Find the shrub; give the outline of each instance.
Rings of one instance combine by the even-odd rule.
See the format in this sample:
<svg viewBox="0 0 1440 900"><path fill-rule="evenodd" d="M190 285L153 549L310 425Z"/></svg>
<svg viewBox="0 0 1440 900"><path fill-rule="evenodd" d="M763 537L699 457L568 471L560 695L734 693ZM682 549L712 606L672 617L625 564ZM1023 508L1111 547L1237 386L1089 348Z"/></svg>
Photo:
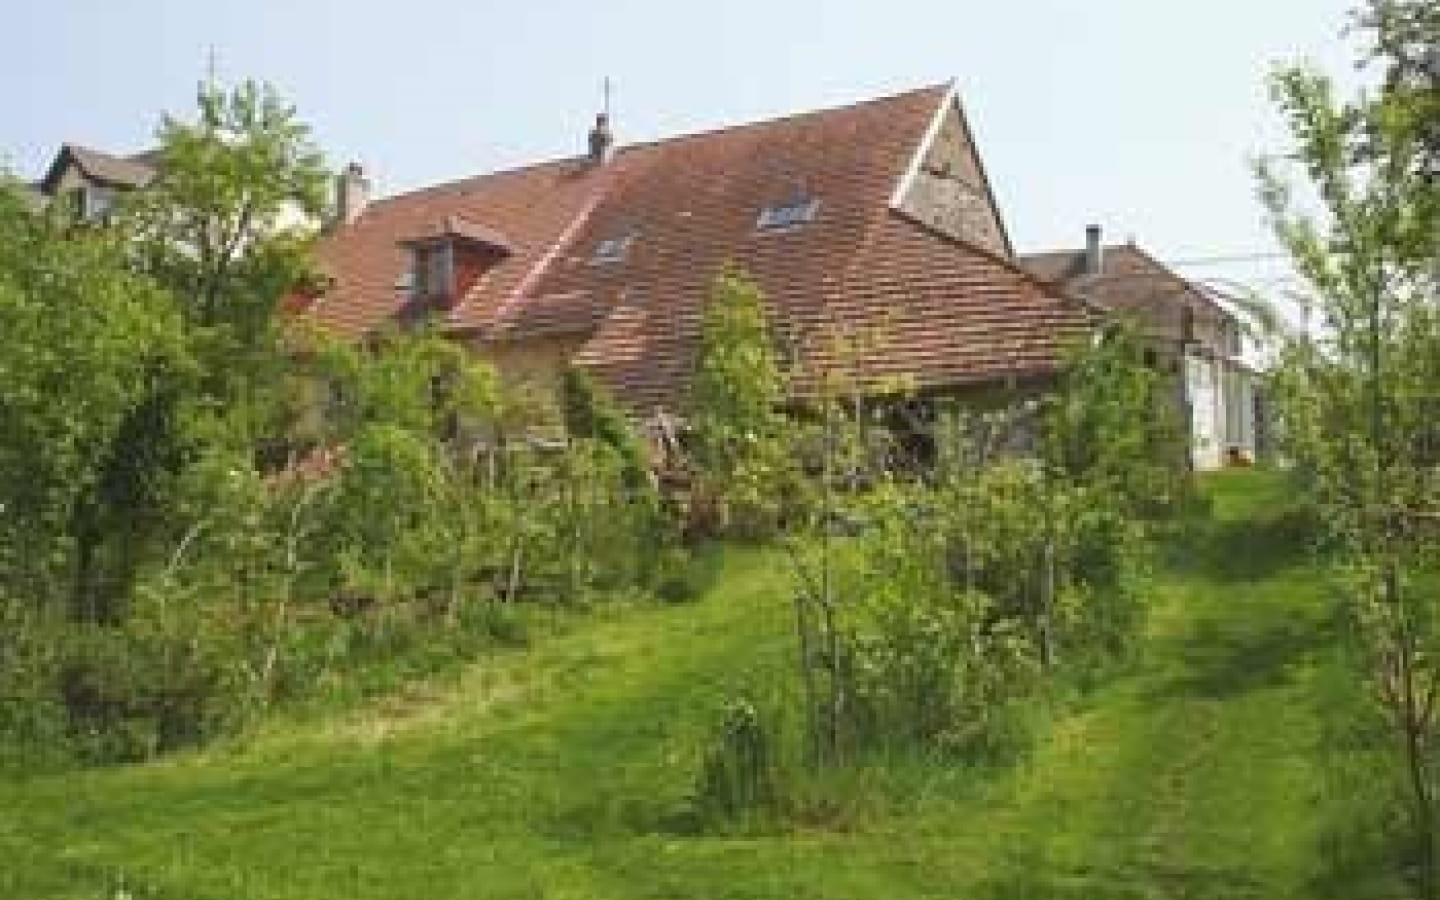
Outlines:
<svg viewBox="0 0 1440 900"><path fill-rule="evenodd" d="M104 763L140 761L170 750L195 745L237 723L244 708L243 691L225 669L222 654L201 639L139 627L119 629L88 626L70 629L57 677L57 688L65 707L70 738L80 759Z"/></svg>
<svg viewBox="0 0 1440 900"><path fill-rule="evenodd" d="M709 591L718 580L723 563L723 550L715 544L692 550L676 547L667 550L660 555L655 593L658 598L670 603L680 603L696 600Z"/></svg>
<svg viewBox="0 0 1440 900"><path fill-rule="evenodd" d="M726 823L759 815L772 814L778 811L784 777L780 730L774 717L765 715L750 699L740 698L726 702L706 747L697 786L692 799L694 811L702 822L712 824Z"/></svg>

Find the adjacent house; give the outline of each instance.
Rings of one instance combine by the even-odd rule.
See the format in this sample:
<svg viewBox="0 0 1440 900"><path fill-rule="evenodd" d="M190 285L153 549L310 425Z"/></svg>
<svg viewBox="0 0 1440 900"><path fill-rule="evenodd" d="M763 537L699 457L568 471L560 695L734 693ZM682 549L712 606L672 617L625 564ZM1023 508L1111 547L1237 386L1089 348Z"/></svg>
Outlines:
<svg viewBox="0 0 1440 900"><path fill-rule="evenodd" d="M586 368L641 419L682 412L698 345L701 313L715 275L733 263L762 287L800 394L813 390L824 373L846 366L846 377L877 389L904 384L910 396L1038 389L1054 377L1068 341L1091 324L1085 304L1029 272L1016 258L956 91L946 84L831 109L647 143L616 146L607 116L598 116L585 154L477 176L375 200L358 165L344 171L337 190L338 223L321 241L320 254L332 287L308 303L303 313L334 333L355 337L425 315L496 363L503 376L551 386L568 364ZM837 336L864 339L858 357L836 351Z"/></svg>
<svg viewBox="0 0 1440 900"><path fill-rule="evenodd" d="M127 156L119 156L68 143L60 148L43 178L33 186L48 202L66 202L78 218L87 221L103 221L109 213L118 193L142 187L154 177L154 151Z"/></svg>
<svg viewBox="0 0 1440 900"><path fill-rule="evenodd" d="M1180 276L1133 243L1104 245L1100 227L1091 225L1082 248L1025 255L1020 262L1043 281L1099 307L1107 315L1125 315L1137 325L1148 344L1147 357L1154 366L1173 376L1175 398L1190 429L1192 462L1197 469L1208 469L1255 458L1257 405L1254 371L1242 361L1242 333L1239 321L1211 291Z"/></svg>

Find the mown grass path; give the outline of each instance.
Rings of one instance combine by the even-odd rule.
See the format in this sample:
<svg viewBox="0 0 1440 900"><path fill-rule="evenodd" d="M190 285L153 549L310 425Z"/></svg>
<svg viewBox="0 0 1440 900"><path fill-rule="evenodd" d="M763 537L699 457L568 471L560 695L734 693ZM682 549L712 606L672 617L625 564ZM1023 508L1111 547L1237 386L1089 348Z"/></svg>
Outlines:
<svg viewBox="0 0 1440 900"><path fill-rule="evenodd" d="M694 605L615 612L532 648L476 663L457 679L320 721L276 723L243 741L151 765L0 784L0 897L109 898L122 872L133 900L440 898L1221 898L1325 896L1316 885L1315 806L1319 793L1315 680L1333 630L1319 579L1284 538L1277 483L1242 473L1215 481L1216 513L1210 529L1157 575L1155 604L1136 667L1053 726L1022 764L987 776L937 769L918 780L904 814L874 814L851 830L740 838L691 837L672 826L694 776L701 740L719 702L788 655L788 574L778 556L737 553L713 595Z"/></svg>

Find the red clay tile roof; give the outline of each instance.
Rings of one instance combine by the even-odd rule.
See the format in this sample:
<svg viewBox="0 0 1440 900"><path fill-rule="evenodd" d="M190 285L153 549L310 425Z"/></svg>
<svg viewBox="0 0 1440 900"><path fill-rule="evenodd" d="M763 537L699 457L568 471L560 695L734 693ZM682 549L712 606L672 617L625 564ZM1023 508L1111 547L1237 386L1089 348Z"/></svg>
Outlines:
<svg viewBox="0 0 1440 900"><path fill-rule="evenodd" d="M611 308L586 291L573 292L527 297L524 303L513 305L486 331L485 339L496 342L564 335L584 335L593 332Z"/></svg>
<svg viewBox="0 0 1440 900"><path fill-rule="evenodd" d="M701 312L712 280L729 261L737 264L764 289L776 329L797 343L800 367L822 365L820 332L837 328L881 333L881 346L865 361L867 379L906 374L919 386L936 386L1055 371L1059 340L1085 325L1085 314L1006 259L948 238L890 208L889 201L951 91L942 85L834 109L623 148L603 167L572 158L456 182L372 203L354 223L326 237L319 252L336 285L311 311L321 326L355 337L386 322L404 305L397 285L410 263L399 241L453 215L503 231L513 249L451 309L446 325L490 341L518 341L550 334L590 335L573 360L607 383L620 399L639 411L681 407L697 344ZM816 220L789 229L757 230L760 211L801 196L820 199ZM596 259L598 245L634 234L618 260Z"/></svg>

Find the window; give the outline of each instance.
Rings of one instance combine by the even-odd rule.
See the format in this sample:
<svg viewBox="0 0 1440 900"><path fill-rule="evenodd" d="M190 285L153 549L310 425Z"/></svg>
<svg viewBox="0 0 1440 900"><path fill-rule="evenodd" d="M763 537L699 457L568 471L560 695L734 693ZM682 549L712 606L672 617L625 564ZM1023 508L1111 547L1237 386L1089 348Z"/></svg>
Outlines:
<svg viewBox="0 0 1440 900"><path fill-rule="evenodd" d="M71 212L77 221L92 222L102 222L108 220L115 198L115 189L110 187L94 185L81 185L70 189L67 193Z"/></svg>
<svg viewBox="0 0 1440 900"><path fill-rule="evenodd" d="M447 296L451 293L453 281L452 247L447 243L417 247L414 251L413 282L414 294L418 296Z"/></svg>
<svg viewBox="0 0 1440 900"><path fill-rule="evenodd" d="M90 221L104 221L109 219L115 199L115 190L109 187L99 186L91 186L87 192L87 208L84 215Z"/></svg>
<svg viewBox="0 0 1440 900"><path fill-rule="evenodd" d="M598 243L591 258L591 264L601 264L617 262L623 259L636 236L636 231L630 231L622 236L609 238Z"/></svg>
<svg viewBox="0 0 1440 900"><path fill-rule="evenodd" d="M819 198L800 197L782 205L767 207L762 210L757 221L757 228L763 230L774 230L790 228L813 221L817 216L820 205Z"/></svg>

